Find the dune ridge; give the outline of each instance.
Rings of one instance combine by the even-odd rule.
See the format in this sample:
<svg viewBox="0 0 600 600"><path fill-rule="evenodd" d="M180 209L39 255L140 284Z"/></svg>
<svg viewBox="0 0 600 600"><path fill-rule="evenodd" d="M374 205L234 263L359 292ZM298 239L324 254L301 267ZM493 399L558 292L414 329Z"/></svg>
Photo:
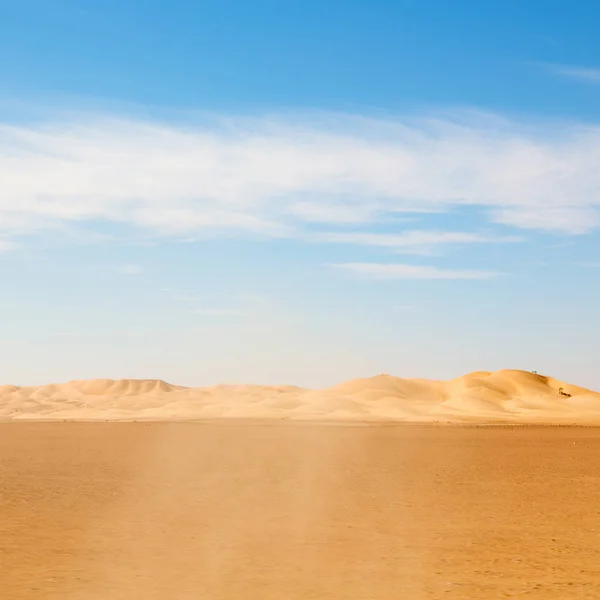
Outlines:
<svg viewBox="0 0 600 600"><path fill-rule="evenodd" d="M600 424L600 393L546 376L519 370L502 370L495 372L476 372L448 381L405 379L384 374L345 382L324 390L312 390L291 386L229 385L193 388L173 385L161 380L111 379L87 380L41 386L0 385L0 420L183 420L225 418L320 420L394 421L417 422L475 422Z"/></svg>

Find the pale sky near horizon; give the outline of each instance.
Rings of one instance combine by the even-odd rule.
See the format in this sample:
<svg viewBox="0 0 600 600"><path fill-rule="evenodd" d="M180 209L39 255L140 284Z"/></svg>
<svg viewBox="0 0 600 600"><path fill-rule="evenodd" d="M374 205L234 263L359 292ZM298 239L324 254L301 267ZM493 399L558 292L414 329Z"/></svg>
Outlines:
<svg viewBox="0 0 600 600"><path fill-rule="evenodd" d="M61 0L0 0L0 311L0 383L37 384L87 378L158 378L185 385L224 383L276 383L320 387L382 372L404 377L451 378L476 370L529 369L599 390L600 210L600 4L594 2L459 0L321 1Z"/></svg>

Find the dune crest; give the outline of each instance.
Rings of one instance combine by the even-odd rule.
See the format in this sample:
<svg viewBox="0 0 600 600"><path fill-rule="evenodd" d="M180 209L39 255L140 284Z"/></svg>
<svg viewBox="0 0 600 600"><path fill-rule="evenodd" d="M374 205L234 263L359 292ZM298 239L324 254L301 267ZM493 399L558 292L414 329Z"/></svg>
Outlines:
<svg viewBox="0 0 600 600"><path fill-rule="evenodd" d="M0 386L0 420L180 420L226 418L283 418L290 419L434 422L483 422L600 424L600 393L531 372L515 370L502 370L497 372L476 372L448 381L405 379L383 374L345 382L324 390L309 390L292 386L224 385L200 388L191 388L173 385L160 380L110 379L85 380L35 387Z"/></svg>

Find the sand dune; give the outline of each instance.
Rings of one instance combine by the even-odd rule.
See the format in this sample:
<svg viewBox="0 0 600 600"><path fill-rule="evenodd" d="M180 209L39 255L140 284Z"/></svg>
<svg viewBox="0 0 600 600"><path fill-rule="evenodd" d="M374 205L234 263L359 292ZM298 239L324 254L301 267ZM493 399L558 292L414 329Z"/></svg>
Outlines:
<svg viewBox="0 0 600 600"><path fill-rule="evenodd" d="M477 372L449 381L433 381L418 379L405 379L384 375L349 381L325 390L309 390L291 386L225 385L200 388L190 388L172 385L160 380L88 380L34 387L0 386L0 419L73 420L178 420L224 418L268 418L342 420L384 420L426 422L483 422L600 423L600 393L563 382L549 377L518 370L503 370L496 372Z"/></svg>

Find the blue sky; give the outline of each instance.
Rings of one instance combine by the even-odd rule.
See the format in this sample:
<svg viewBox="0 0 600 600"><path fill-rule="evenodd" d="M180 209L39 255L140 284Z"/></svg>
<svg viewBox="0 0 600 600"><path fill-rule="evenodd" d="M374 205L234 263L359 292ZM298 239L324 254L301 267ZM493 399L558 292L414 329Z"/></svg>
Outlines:
<svg viewBox="0 0 600 600"><path fill-rule="evenodd" d="M597 308L600 291L600 123L600 45L597 40L598 3L545 1L245 2L0 0L0 273L5 283L0 298L0 382L23 384L96 377L157 377L188 385L239 382L325 386L349 378L385 372L408 377L452 378L473 370L532 369L600 389L595 363L600 330Z"/></svg>

